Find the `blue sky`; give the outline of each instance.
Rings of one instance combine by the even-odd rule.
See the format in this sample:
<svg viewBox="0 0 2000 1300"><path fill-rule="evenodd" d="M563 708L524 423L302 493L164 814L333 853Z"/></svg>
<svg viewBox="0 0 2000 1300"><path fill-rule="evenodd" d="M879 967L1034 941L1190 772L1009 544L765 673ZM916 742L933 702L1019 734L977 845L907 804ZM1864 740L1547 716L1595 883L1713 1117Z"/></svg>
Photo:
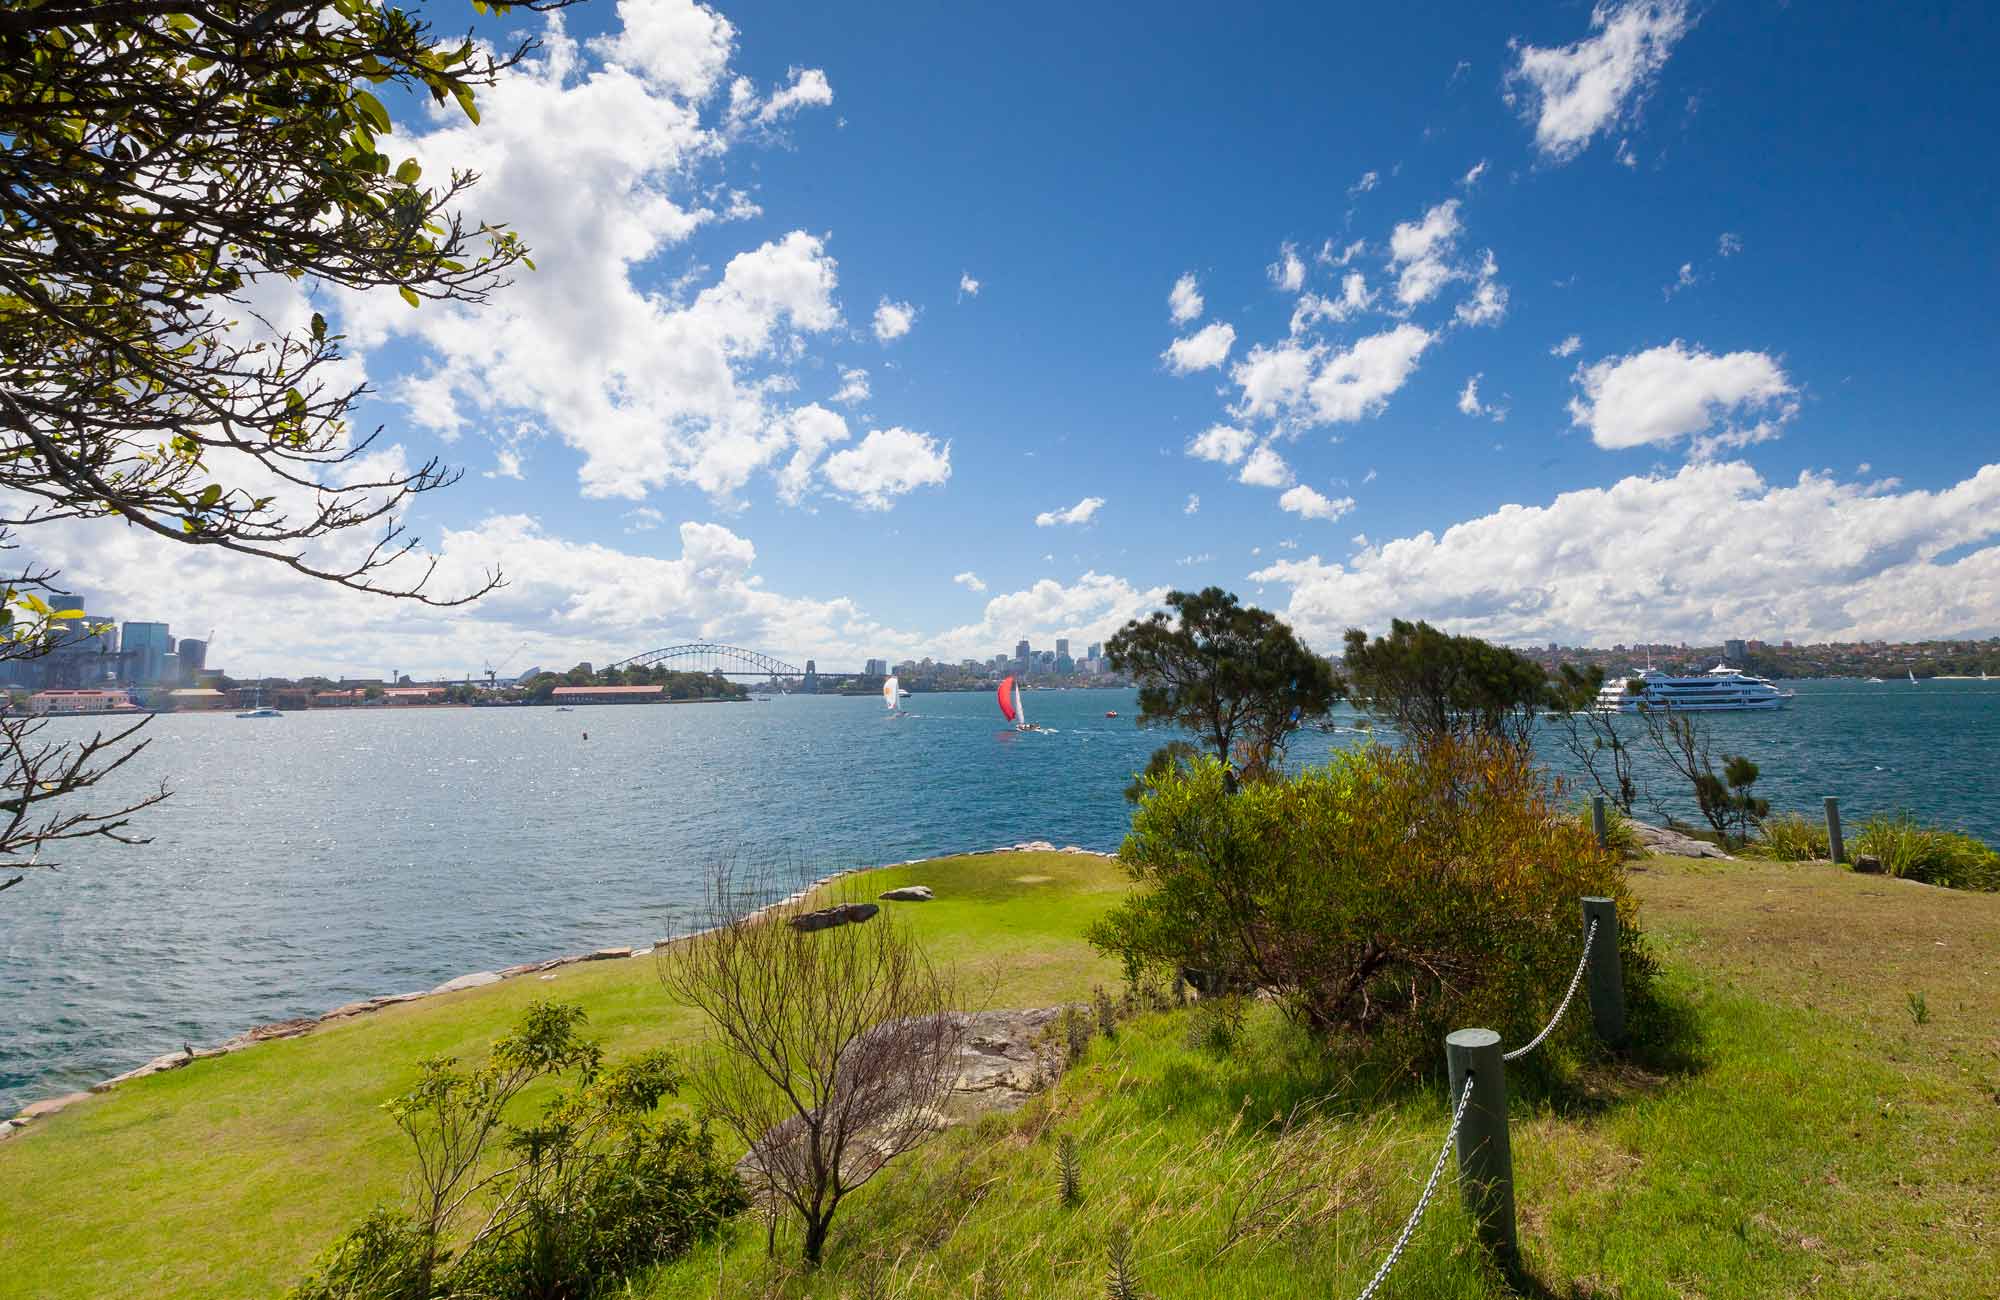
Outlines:
<svg viewBox="0 0 2000 1300"><path fill-rule="evenodd" d="M233 665L330 672L464 667L513 653L549 663L711 638L843 666L871 654L992 655L1026 636L1098 639L1174 587L1221 583L1289 616L1324 650L1348 627L1418 615L1507 642L2000 634L2000 434L1993 414L1996 361L1995 13L1973 5L1948 18L1888 6L1743 3L1272 9L1263 16L1137 7L695 6L584 3L556 17L543 57L489 97L480 129L409 106L398 137L434 174L456 161L486 174L474 209L526 232L541 266L477 317L318 290L379 397L369 412L412 457L439 452L468 471L411 519L456 579L497 558L512 584L468 613L436 618L181 554L153 561L127 538L77 535L66 568L122 614L234 625ZM1203 305L1176 323L1168 295L1188 276Z"/></svg>

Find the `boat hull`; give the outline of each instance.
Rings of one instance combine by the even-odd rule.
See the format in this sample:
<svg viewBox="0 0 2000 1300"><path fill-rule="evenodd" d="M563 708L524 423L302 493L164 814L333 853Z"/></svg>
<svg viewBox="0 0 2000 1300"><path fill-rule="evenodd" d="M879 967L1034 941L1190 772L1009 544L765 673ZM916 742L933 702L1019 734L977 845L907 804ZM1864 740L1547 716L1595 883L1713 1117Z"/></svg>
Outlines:
<svg viewBox="0 0 2000 1300"><path fill-rule="evenodd" d="M1740 701L1657 701L1638 696L1612 703L1600 703L1594 711L1601 713L1637 713L1645 709L1676 712L1771 711L1788 708L1793 697L1789 694L1771 699Z"/></svg>

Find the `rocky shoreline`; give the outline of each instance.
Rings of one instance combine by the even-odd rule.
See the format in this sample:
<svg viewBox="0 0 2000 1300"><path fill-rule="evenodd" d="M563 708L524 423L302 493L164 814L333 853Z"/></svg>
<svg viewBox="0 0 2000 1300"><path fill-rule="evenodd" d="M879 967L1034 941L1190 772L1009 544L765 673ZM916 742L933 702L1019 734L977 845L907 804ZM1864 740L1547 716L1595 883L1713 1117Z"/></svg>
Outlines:
<svg viewBox="0 0 2000 1300"><path fill-rule="evenodd" d="M650 955L661 947L692 936L676 934L645 948L613 947L457 976L429 990L379 996L345 1003L325 1013L255 1026L216 1045L165 1054L81 1090L32 1102L10 1119L0 1121L0 1140L4 1140L33 1122L136 1079L184 1067L196 1061L222 1056L261 1043L306 1035L324 1024L365 1015L388 1007L531 975L542 977L561 967L595 961L628 959ZM1048 841L1028 841L968 852L846 869L828 875L752 912L752 917L789 906L843 877L891 868L919 866L943 858L1023 852L1056 852L1079 855L1112 856L1072 845L1058 846Z"/></svg>

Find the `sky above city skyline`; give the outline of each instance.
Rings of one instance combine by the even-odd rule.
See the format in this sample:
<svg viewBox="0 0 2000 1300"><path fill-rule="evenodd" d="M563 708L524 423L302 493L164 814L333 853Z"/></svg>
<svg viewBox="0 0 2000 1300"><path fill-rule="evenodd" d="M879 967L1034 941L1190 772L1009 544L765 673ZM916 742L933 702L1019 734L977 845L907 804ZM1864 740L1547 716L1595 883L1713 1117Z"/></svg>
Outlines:
<svg viewBox="0 0 2000 1300"><path fill-rule="evenodd" d="M482 173L469 214L513 225L538 266L478 309L267 281L247 305L282 329L322 311L344 335L383 461L461 465L464 479L419 501L407 522L439 559L435 590L469 590L496 563L509 585L457 611L356 595L100 522L38 526L21 540L104 613L218 637L210 663L246 672L443 673L601 662L680 641L723 641L834 669L928 654L953 659L1102 639L1175 589L1220 584L1290 619L1318 650L1401 615L1514 644L2000 635L2000 432L1993 414L1996 333L1994 10L1920 16L1892 6L1640 3L1170 13L1155 7L699 6L680 0L597 0L548 16L516 13L484 34L538 33L542 49L482 98L482 125L408 101L385 153ZM470 6L430 6L442 30L472 22Z"/></svg>

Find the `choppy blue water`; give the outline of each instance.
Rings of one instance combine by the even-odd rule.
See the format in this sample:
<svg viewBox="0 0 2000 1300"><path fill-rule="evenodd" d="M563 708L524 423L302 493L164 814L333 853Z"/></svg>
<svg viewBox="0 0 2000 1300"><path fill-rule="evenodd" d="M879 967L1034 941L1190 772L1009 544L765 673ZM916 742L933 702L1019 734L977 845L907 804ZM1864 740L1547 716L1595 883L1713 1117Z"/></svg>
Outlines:
<svg viewBox="0 0 2000 1300"><path fill-rule="evenodd" d="M148 846L68 845L61 874L38 873L0 899L0 1115L37 1096L87 1085L184 1043L209 1044L256 1023L321 1012L355 998L431 987L457 974L668 934L719 858L772 880L1036 838L1115 850L1127 820L1121 789L1164 736L1135 729L1131 691L1030 692L1029 711L1055 735L1005 732L989 695L914 695L908 718L888 721L879 700L791 697L753 704L608 708L310 712L262 722L223 716L161 716L149 730L154 744L103 796L169 781L173 799L142 816ZM1804 682L1790 712L1710 716L1722 748L1746 752L1763 764L1762 790L1780 807L1817 808L1822 794L1840 794L1849 821L1899 807L2000 841L2000 684ZM1305 733L1292 756L1310 763L1360 735ZM91 724L67 719L50 727L86 734Z"/></svg>

